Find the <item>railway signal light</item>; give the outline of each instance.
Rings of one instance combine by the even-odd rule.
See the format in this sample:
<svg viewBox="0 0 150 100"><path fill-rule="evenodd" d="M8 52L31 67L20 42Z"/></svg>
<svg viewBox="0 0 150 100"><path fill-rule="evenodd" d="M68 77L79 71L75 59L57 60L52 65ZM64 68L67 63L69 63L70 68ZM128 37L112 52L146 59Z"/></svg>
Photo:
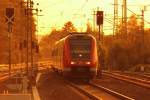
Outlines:
<svg viewBox="0 0 150 100"><path fill-rule="evenodd" d="M96 18L97 25L99 25L103 24L103 11L97 11L96 17L97 19Z"/></svg>
<svg viewBox="0 0 150 100"><path fill-rule="evenodd" d="M14 21L14 8L6 8L6 22L9 23L13 23Z"/></svg>
<svg viewBox="0 0 150 100"><path fill-rule="evenodd" d="M6 8L6 15L8 18L12 18L14 15L14 8Z"/></svg>

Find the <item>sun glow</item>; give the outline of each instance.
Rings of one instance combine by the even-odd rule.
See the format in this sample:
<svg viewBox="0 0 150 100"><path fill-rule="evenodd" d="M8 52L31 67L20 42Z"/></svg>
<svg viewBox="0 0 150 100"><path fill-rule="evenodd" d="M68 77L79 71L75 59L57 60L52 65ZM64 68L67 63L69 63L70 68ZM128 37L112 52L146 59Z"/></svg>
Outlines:
<svg viewBox="0 0 150 100"><path fill-rule="evenodd" d="M38 16L38 26L39 34L46 34L50 32L52 28L61 29L66 22L69 21L73 22L74 26L79 30L77 31L85 31L87 23L90 23L92 27L92 29L95 25L95 29L97 28L95 24L94 26L93 16L94 10L96 11L97 9L105 11L104 12L105 18L107 18L108 19L104 21L104 31L107 31L104 33L111 32L112 34L113 22L113 13L114 6L113 8L114 1L112 0L34 0L34 1L39 3L39 6L35 6L42 10L41 14L44 16ZM146 5L147 7L147 11L145 11L145 20L148 20L150 17L150 7L147 6L150 5L150 1L148 0L136 0L132 1L128 1L127 5L132 5L127 7L137 14L141 14L140 9L143 5ZM119 6L118 4L119 10L119 16L121 16L121 9L122 1L124 0L118 0ZM132 13L128 11L128 15L132 14ZM106 21L109 19L111 22ZM147 27L150 25L144 25Z"/></svg>

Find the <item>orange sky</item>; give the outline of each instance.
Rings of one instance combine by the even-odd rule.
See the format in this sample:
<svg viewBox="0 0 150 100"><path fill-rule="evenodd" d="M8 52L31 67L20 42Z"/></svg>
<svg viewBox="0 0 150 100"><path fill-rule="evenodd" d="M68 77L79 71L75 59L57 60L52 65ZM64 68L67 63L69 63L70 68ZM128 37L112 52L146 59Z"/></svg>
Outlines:
<svg viewBox="0 0 150 100"><path fill-rule="evenodd" d="M84 31L86 28L86 24L89 18L89 21L93 27L93 12L94 8L96 10L99 6L99 9L104 11L105 15L104 27L104 31L107 35L108 31L110 33L112 33L113 24L107 22L108 19L112 21L113 21L113 0L33 0L37 3L38 1L39 5L38 8L39 8L43 11L39 14L44 16L39 16L38 20L39 24L38 23L39 30L38 34L45 34L49 33L53 28L61 29L59 28L63 27L64 23L68 21L72 21L76 28L78 28L78 31ZM150 18L150 0L126 0L130 2L128 2L128 8L134 12L138 15L140 15L141 14L140 9L143 5L146 5L147 7L147 11L145 11L145 20L149 21ZM121 16L121 5L122 0L118 0L119 4L119 16ZM145 23L147 24L145 26L150 28L150 24ZM128 11L128 15L132 14L130 13L132 12ZM147 6L148 4L149 6Z"/></svg>

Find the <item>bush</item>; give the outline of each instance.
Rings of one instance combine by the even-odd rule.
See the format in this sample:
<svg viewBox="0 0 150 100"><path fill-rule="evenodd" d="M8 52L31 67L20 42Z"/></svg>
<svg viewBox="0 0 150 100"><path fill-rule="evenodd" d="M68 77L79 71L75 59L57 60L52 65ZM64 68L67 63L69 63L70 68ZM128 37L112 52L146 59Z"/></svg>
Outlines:
<svg viewBox="0 0 150 100"><path fill-rule="evenodd" d="M109 53L108 62L111 67L111 69L123 70L126 69L126 65L127 67L129 63L128 58L128 53L127 42L125 41L120 40L117 40L113 41L113 42L111 46L109 46L108 51Z"/></svg>

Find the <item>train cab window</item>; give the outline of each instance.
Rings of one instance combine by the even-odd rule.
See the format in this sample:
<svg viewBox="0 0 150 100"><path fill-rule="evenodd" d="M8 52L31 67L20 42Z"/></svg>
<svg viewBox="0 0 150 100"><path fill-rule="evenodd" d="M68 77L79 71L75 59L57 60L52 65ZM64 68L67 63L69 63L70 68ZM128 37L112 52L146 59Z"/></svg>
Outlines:
<svg viewBox="0 0 150 100"><path fill-rule="evenodd" d="M84 60L89 60L91 56L90 57L91 47L91 39L89 38L85 38L87 39L70 39L70 45L71 51L72 59L77 60L81 59Z"/></svg>

